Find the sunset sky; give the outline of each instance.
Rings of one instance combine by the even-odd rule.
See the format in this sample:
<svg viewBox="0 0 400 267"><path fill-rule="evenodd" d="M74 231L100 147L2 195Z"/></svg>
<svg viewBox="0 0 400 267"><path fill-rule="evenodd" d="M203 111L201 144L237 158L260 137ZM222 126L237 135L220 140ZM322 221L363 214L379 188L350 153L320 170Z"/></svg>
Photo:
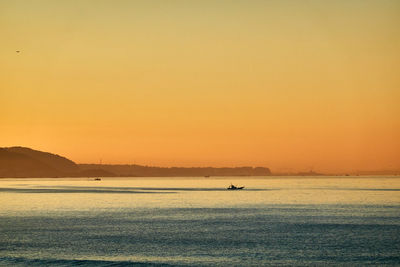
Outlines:
<svg viewBox="0 0 400 267"><path fill-rule="evenodd" d="M60 154L80 163L129 163L163 166L265 166L275 171L307 171L336 172L362 170L400 169L400 1L369 0L317 1L167 1L40 0L36 1L0 0L0 146L24 146Z"/></svg>

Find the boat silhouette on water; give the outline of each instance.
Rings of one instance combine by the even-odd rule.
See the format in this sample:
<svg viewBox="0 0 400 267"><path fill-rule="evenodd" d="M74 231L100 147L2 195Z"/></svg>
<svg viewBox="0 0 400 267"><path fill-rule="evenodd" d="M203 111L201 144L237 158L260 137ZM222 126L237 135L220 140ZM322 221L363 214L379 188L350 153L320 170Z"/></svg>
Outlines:
<svg viewBox="0 0 400 267"><path fill-rule="evenodd" d="M244 189L244 186L238 187L232 184L226 189L231 190L239 190Z"/></svg>

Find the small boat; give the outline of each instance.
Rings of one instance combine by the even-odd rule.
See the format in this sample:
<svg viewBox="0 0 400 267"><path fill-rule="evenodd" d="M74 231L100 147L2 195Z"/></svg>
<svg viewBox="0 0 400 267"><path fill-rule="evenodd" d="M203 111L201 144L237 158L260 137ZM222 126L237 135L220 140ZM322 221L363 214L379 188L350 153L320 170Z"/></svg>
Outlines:
<svg viewBox="0 0 400 267"><path fill-rule="evenodd" d="M101 181L101 178L96 178L93 180L97 181Z"/></svg>
<svg viewBox="0 0 400 267"><path fill-rule="evenodd" d="M240 187L235 186L235 185L232 184L226 189L231 190L239 190L244 189L244 186Z"/></svg>

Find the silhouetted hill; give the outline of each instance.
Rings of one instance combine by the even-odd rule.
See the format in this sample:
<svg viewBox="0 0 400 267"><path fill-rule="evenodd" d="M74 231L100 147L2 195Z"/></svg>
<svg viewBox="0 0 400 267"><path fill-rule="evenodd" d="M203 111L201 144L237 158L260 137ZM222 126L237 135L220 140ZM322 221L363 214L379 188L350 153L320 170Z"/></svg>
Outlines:
<svg viewBox="0 0 400 267"><path fill-rule="evenodd" d="M89 169L81 170L77 164L67 158L51 153L39 151L24 147L11 147L7 148L0 148L0 177L9 177L7 178L18 177L22 178L25 177L86 177L109 176L114 176L116 175L105 170L95 169L93 170Z"/></svg>
<svg viewBox="0 0 400 267"><path fill-rule="evenodd" d="M113 177L120 176L127 177L131 176L150 177L205 176L264 176L272 174L268 168L260 167L255 168L251 167L220 168L207 167L201 168L193 168L173 167L169 168L134 165L112 165L90 164L82 164L78 165L72 161L64 157L51 153L39 151L24 147L11 147L7 148L0 148L0 177L5 177L9 178L16 177Z"/></svg>
<svg viewBox="0 0 400 267"><path fill-rule="evenodd" d="M13 149L4 148L0 148L0 177L54 177L59 175L61 173L57 169L52 166L41 161L28 155L22 153L14 152Z"/></svg>
<svg viewBox="0 0 400 267"><path fill-rule="evenodd" d="M25 155L29 157L37 160L55 169L60 172L67 173L74 173L79 171L78 165L72 161L64 157L54 154L46 152L39 151L24 147L12 147L8 148L4 148L10 152L12 152Z"/></svg>

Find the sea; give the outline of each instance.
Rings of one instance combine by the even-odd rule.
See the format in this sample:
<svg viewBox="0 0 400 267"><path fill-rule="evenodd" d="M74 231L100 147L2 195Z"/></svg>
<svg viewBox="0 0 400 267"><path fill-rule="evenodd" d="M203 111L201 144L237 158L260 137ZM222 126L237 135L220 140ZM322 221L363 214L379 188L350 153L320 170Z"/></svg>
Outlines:
<svg viewBox="0 0 400 267"><path fill-rule="evenodd" d="M23 179L0 179L0 266L370 266L400 266L400 176L350 177L270 177L198 177L176 178L101 178L100 182L91 178ZM238 186L245 186L244 190L226 190L231 183Z"/></svg>

